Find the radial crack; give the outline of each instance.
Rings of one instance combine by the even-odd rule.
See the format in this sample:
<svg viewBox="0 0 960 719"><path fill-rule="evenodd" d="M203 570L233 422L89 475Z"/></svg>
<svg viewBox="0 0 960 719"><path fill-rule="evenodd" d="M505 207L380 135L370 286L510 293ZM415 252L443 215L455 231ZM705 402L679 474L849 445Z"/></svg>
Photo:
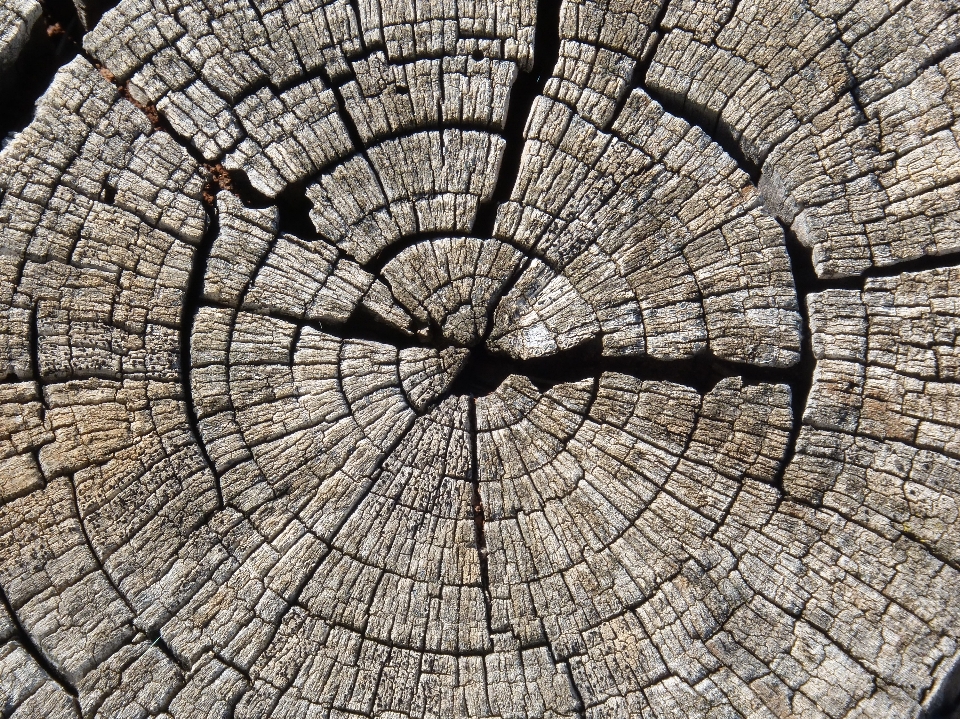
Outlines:
<svg viewBox="0 0 960 719"><path fill-rule="evenodd" d="M475 398L471 396L467 399L469 403L469 430L471 457L470 479L472 487L472 510L474 522L475 538L481 585L485 607L487 631L492 637L491 604L491 595L487 546L485 528L485 513L482 499L480 481L480 469L478 455L478 430Z"/></svg>
<svg viewBox="0 0 960 719"><path fill-rule="evenodd" d="M474 225L474 233L481 237L492 237L499 205L509 199L518 177L526 142L525 131L534 102L542 94L547 81L559 58L560 46L560 18L562 3L557 0L538 0L534 45L534 64L529 72L520 71L511 89L509 106L506 117L504 135L506 142L495 188L490 200L480 206Z"/></svg>
<svg viewBox="0 0 960 719"><path fill-rule="evenodd" d="M210 457L200 429L192 385L192 344L195 319L203 302L204 282L209 257L219 231L219 222L217 212L208 210L208 228L203 238L194 251L193 262L183 300L179 332L179 369L183 377L184 407L188 423L201 456L213 479L220 509L226 507L220 476L216 465Z"/></svg>

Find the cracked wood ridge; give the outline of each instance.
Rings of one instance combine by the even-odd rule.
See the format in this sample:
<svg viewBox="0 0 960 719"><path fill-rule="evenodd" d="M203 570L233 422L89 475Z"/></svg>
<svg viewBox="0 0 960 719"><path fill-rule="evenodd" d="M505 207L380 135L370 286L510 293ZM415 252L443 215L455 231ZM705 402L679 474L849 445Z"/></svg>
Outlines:
<svg viewBox="0 0 960 719"><path fill-rule="evenodd" d="M27 127L6 140L0 161L0 717L283 717L882 718L956 716L960 669L960 10L952 0L443 0L123 0L82 37L82 51L58 71ZM33 0L2 0L0 69L10 73L41 12Z"/></svg>

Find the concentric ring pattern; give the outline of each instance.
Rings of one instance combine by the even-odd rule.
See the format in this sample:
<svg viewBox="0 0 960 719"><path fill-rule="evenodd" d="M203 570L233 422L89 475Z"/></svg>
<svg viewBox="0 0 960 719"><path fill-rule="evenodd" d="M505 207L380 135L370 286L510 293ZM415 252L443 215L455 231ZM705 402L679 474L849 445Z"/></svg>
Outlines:
<svg viewBox="0 0 960 719"><path fill-rule="evenodd" d="M3 717L830 717L947 717L956 698L960 657L960 351L960 269L960 145L960 14L952 3L570 0L561 3L481 0L122 0L84 40L85 54L61 69L29 126L0 152L2 306L0 318L0 694Z"/></svg>

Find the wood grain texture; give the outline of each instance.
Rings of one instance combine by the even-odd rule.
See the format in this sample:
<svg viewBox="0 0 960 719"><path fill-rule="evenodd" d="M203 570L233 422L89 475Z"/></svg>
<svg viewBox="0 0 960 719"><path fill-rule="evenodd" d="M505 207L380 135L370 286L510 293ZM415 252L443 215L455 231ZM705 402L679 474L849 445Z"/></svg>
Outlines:
<svg viewBox="0 0 960 719"><path fill-rule="evenodd" d="M10 0L0 4L0 73L5 72L15 63L27 43L34 25L40 17L42 10L40 4L34 0Z"/></svg>
<svg viewBox="0 0 960 719"><path fill-rule="evenodd" d="M29 123L0 153L0 717L383 717L742 717L955 717L960 684L960 246L960 11L949 2L654 0L410 0L123 0L83 38L84 52L60 70Z"/></svg>

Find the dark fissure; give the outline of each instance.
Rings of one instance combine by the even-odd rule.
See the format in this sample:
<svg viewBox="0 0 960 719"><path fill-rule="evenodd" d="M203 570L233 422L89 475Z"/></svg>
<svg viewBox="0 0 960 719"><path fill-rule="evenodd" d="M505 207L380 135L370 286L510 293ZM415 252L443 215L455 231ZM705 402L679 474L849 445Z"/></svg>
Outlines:
<svg viewBox="0 0 960 719"><path fill-rule="evenodd" d="M34 116L35 104L50 85L57 70L66 64L78 54L83 29L70 0L61 0L54 3L47 2L42 5L43 13L32 29L17 60L0 74L0 89L4 98L0 106L0 137L20 131L28 125Z"/></svg>
<svg viewBox="0 0 960 719"><path fill-rule="evenodd" d="M474 226L474 234L480 237L492 237L499 206L509 199L518 178L525 141L524 130L534 102L541 94L559 57L560 45L560 25L561 3L557 0L538 0L534 45L534 61L531 70L519 72L510 94L510 100L505 121L504 136L506 143L496 184L490 201L481 205Z"/></svg>
<svg viewBox="0 0 960 719"><path fill-rule="evenodd" d="M192 389L192 364L191 345L195 321L203 300L206 267L214 243L219 231L219 220L216 212L208 209L208 228L194 254L194 261L187 288L184 294L179 337L179 368L181 372L187 419L201 454L214 479L219 507L223 508L225 504L219 473L208 452L200 430L198 415Z"/></svg>

